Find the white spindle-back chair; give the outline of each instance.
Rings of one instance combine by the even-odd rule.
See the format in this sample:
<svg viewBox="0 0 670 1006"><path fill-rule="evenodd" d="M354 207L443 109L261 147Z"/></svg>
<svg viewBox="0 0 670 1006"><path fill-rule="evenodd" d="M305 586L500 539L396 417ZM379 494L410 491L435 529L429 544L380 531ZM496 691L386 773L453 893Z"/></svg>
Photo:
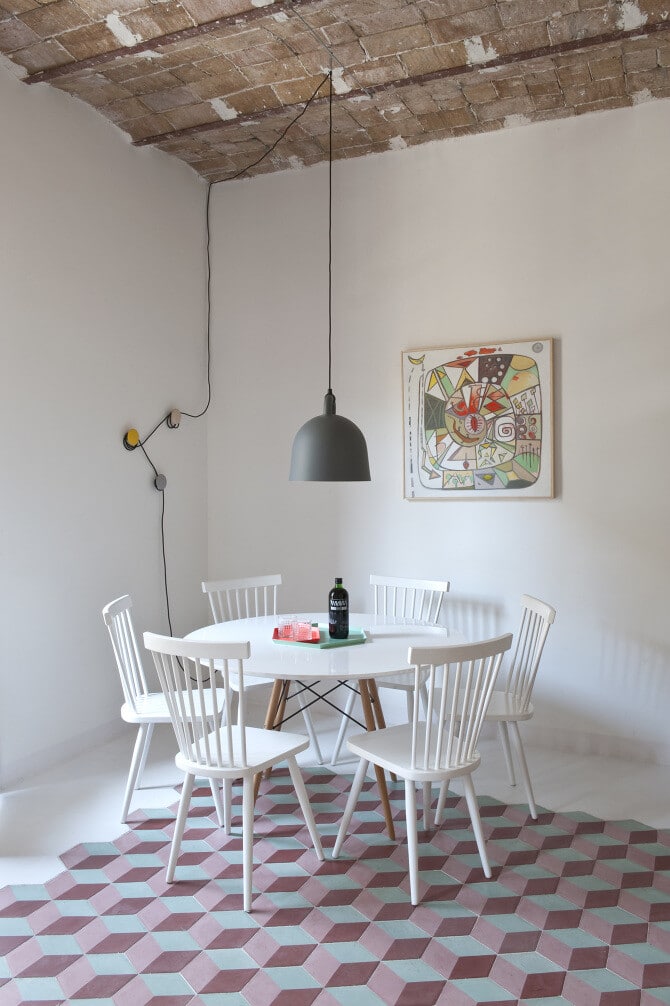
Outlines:
<svg viewBox="0 0 670 1006"><path fill-rule="evenodd" d="M202 590L207 594L211 609L213 623L223 622L252 617L277 614L278 589L282 583L281 573L263 576L202 582Z"/></svg>
<svg viewBox="0 0 670 1006"><path fill-rule="evenodd" d="M413 667L414 686L411 722L354 736L348 739L348 747L360 759L333 851L333 859L338 857L370 763L377 765L405 780L406 818L411 900L413 905L419 904L419 888L416 787L420 783L423 790L423 827L427 830L432 784L445 784L454 777L462 777L469 811L485 877L491 877L472 774L480 763L477 744L503 655L512 646L512 635L508 634L494 639L468 644L410 647L408 661ZM424 682L427 687L428 700L424 718L422 718L420 692Z"/></svg>
<svg viewBox="0 0 670 1006"><path fill-rule="evenodd" d="M375 615L388 616L403 621L432 625L438 624L444 598L450 587L450 581L425 580L380 576L372 573L369 580L373 590L373 610ZM407 672L400 672L393 675L380 677L377 682L378 689L385 688L405 693L406 698L408 722L411 718L411 707L414 684L414 676ZM335 765L339 757L357 695L353 687L349 692L332 754L331 764ZM425 705L427 693L422 689L422 699Z"/></svg>
<svg viewBox="0 0 670 1006"><path fill-rule="evenodd" d="M214 624L233 620L272 615L277 616L278 589L282 584L281 573L262 576L211 581L203 581L202 591L207 594ZM310 742L318 764L323 764L323 758L307 701L300 690L297 696ZM271 679L259 678L248 680L247 688L272 685ZM231 716L235 714L235 696L230 708ZM235 678L231 677L231 687L235 688Z"/></svg>
<svg viewBox="0 0 670 1006"><path fill-rule="evenodd" d="M171 718L162 692L150 691L147 681L131 615L132 601L130 595L123 595L106 605L102 611L103 619L108 630L122 687L124 702L121 708L121 716L125 722L136 725L138 729L123 800L121 817L122 823L127 820L133 793L139 787L146 762L155 724L170 724ZM223 823L224 808L218 788L214 795L219 821ZM209 713L210 718L215 714L212 707Z"/></svg>
<svg viewBox="0 0 670 1006"><path fill-rule="evenodd" d="M507 673L504 691L494 692L487 713L487 720L497 723L511 785L516 783L512 753L510 747L510 734L525 787L531 816L537 819L537 809L518 723L532 718L534 710L531 700L534 686L549 629L555 620L556 611L550 604L528 595L521 595L521 620L515 639L511 662Z"/></svg>
<svg viewBox="0 0 670 1006"><path fill-rule="evenodd" d="M291 778L318 858L323 859L323 853L303 779L295 755L308 747L309 740L301 735L274 731L247 726L243 662L249 655L249 643L216 643L185 640L145 633L144 646L152 653L179 747L175 761L185 776L167 869L167 882L173 882L195 778L204 777L217 783L241 778L243 787L243 903L245 912L251 909L253 856L254 776L281 761L287 762ZM207 711L211 702L219 716L219 726L214 730L209 729ZM231 702L234 694L239 695L237 720L226 714L225 705ZM213 687L212 683L219 681L220 688Z"/></svg>

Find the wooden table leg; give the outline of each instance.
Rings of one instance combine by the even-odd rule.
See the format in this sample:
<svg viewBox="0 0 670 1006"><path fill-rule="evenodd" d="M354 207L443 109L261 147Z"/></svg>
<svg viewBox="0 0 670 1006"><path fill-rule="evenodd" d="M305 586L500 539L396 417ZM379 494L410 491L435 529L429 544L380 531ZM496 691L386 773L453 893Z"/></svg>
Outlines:
<svg viewBox="0 0 670 1006"><path fill-rule="evenodd" d="M380 766L375 765L375 773L389 837L394 841L395 833L392 814L384 772ZM372 683L365 679L360 679L359 684L362 705L367 729L371 731L376 730L375 717L369 686Z"/></svg>
<svg viewBox="0 0 670 1006"><path fill-rule="evenodd" d="M386 729L386 724L383 709L379 695L376 681L373 679L368 680L368 687L372 709L376 723L376 729ZM397 783L397 777L394 773L390 773L391 780Z"/></svg>
<svg viewBox="0 0 670 1006"><path fill-rule="evenodd" d="M269 701L264 724L265 729L274 729L281 718L279 714L285 683L282 679L278 679L274 682ZM257 798L262 778L262 773L258 772L254 778L254 799Z"/></svg>

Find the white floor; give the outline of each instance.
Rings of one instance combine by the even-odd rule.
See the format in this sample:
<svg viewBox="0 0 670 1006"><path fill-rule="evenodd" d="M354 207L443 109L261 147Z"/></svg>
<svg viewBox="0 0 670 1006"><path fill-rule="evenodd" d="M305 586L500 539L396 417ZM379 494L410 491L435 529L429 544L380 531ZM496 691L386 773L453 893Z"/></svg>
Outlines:
<svg viewBox="0 0 670 1006"><path fill-rule="evenodd" d="M44 883L63 869L58 855L82 842L112 841L124 831L119 815L134 735L131 731L118 739L89 753L86 758L58 766L15 789L0 794L0 884ZM656 827L670 828L670 802L668 798L669 767L573 754L528 746L527 752L537 803L552 810L582 810L607 819L634 819ZM173 785L180 780L174 765L174 740L169 726L156 729L141 791L136 794L131 808L165 806L177 801ZM481 742L482 764L474 778L477 791L510 803L524 802L523 788L508 786L502 756L495 738ZM336 726L325 720L317 722L325 753L332 750ZM353 762L337 766L339 771L353 772ZM308 751L301 757L304 765L314 763Z"/></svg>

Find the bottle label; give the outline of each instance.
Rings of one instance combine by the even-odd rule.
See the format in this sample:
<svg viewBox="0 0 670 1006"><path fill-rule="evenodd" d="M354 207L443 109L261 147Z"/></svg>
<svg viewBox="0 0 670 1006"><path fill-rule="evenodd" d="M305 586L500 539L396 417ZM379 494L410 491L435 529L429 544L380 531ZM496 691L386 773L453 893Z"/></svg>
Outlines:
<svg viewBox="0 0 670 1006"><path fill-rule="evenodd" d="M347 609L348 605L348 601L346 599L332 598L330 602L330 606L331 610L343 610Z"/></svg>

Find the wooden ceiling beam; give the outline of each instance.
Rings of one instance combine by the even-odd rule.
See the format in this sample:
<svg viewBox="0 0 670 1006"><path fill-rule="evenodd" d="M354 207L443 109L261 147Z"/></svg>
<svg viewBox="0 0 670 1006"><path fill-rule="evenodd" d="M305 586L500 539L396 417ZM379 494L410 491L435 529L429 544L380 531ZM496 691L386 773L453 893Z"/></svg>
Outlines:
<svg viewBox="0 0 670 1006"><path fill-rule="evenodd" d="M471 73L519 63L525 63L539 58L560 56L612 44L630 39L639 38L670 30L670 19L631 29L624 29L609 33L544 46L516 53L509 53L481 63L467 64L402 78L363 88L353 89L345 93L333 94L333 102L340 102L394 90L414 85L420 85L452 77L464 76ZM155 145L200 133L234 127L249 122L265 121L278 116L295 111L304 106L306 102L299 102L266 109L253 113L240 114L234 118L200 124L150 136L133 141L134 146ZM327 98L313 99L312 105L317 106L326 102Z"/></svg>
<svg viewBox="0 0 670 1006"><path fill-rule="evenodd" d="M280 13L289 13L292 9L313 6L319 0L277 0L262 7L254 7L236 14L224 16L216 19L145 40L132 46L124 46L85 58L32 73L23 78L23 83L32 84L46 82L122 58L132 56L202 36L224 28L241 26Z"/></svg>

